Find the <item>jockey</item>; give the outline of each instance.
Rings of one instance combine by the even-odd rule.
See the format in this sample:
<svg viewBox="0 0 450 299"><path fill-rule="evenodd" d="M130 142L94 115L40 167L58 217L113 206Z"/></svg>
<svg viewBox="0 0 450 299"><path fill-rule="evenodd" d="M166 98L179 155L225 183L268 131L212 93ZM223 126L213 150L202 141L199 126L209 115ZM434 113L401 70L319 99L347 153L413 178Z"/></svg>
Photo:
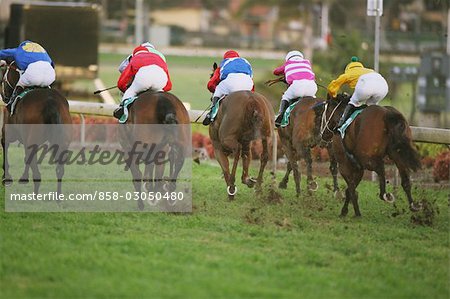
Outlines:
<svg viewBox="0 0 450 299"><path fill-rule="evenodd" d="M118 70L121 74L122 73L129 63L131 59L132 55L133 54L130 54L123 60L119 66ZM155 50L155 49L154 45L149 42L144 42L146 43L142 43L141 46L146 47L151 53L152 49ZM163 58L164 60L166 59L164 58ZM161 52L160 54L162 55ZM163 55L162 57L164 57Z"/></svg>
<svg viewBox="0 0 450 299"><path fill-rule="evenodd" d="M147 90L160 91L170 91L172 87L167 65L164 55L153 48L149 49L143 46L137 46L134 50L130 61L121 74L118 80L117 86L124 93L119 107L114 112L114 117L119 119L123 114L123 104L124 100L135 96L140 92Z"/></svg>
<svg viewBox="0 0 450 299"><path fill-rule="evenodd" d="M251 65L245 58L241 58L237 52L233 50L230 50L224 53L223 59L219 67L214 72L207 85L208 91L213 92L212 107L216 105L217 101L222 97L236 91L248 90L254 91L253 73ZM210 118L212 108L203 121L203 125L208 125L214 120Z"/></svg>
<svg viewBox="0 0 450 299"><path fill-rule="evenodd" d="M328 94L334 98L343 84L347 84L352 88L354 88L354 92L349 101L339 122L337 128L343 125L347 118L356 108L361 106L364 103L368 105L376 105L388 94L388 85L385 79L380 74L369 68L365 68L356 56L353 56L350 63L346 67L344 73L334 80L328 85Z"/></svg>
<svg viewBox="0 0 450 299"><path fill-rule="evenodd" d="M280 126L285 112L290 104L290 100L297 98L309 96L314 97L317 91L317 85L315 82L315 75L312 69L310 61L304 58L303 54L299 51L289 51L285 58L285 63L274 70L272 74L279 76L284 74L286 82L289 86L282 96L278 116L276 117L275 124L278 128Z"/></svg>
<svg viewBox="0 0 450 299"><path fill-rule="evenodd" d="M17 48L13 48L0 50L0 60L14 60L20 75L19 79L10 98L4 100L8 107L12 103L14 98L22 92L27 87L33 86L46 87L52 84L55 80L56 76L53 62L44 48L37 43L27 40L21 43Z"/></svg>

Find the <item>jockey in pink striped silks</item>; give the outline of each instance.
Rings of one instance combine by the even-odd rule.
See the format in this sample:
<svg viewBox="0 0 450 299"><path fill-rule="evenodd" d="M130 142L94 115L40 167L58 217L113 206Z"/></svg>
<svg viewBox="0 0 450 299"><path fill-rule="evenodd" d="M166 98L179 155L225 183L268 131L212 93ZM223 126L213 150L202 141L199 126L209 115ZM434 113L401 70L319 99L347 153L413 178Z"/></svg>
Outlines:
<svg viewBox="0 0 450 299"><path fill-rule="evenodd" d="M276 68L273 73L278 76L283 75L284 73L285 79L289 86L282 97L278 116L276 117L275 124L278 128L279 127L283 118L284 113L290 104L290 100L308 96L315 97L317 90L317 85L315 82L315 75L312 69L310 61L304 58L303 54L299 51L291 51L286 55L285 62L282 66Z"/></svg>

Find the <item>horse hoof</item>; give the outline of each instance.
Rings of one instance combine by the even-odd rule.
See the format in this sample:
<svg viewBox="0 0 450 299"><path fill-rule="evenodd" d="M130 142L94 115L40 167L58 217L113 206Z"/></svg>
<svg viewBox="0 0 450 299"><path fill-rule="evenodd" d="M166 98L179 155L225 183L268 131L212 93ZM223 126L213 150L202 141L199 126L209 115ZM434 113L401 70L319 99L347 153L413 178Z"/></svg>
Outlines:
<svg viewBox="0 0 450 299"><path fill-rule="evenodd" d="M25 184L29 183L29 179L27 178L20 178L18 182L20 183L18 184Z"/></svg>
<svg viewBox="0 0 450 299"><path fill-rule="evenodd" d="M280 182L278 186L278 188L283 189L287 189L287 183L284 182Z"/></svg>
<svg viewBox="0 0 450 299"><path fill-rule="evenodd" d="M234 196L237 192L237 187L235 186L228 186L227 188L227 192L229 196L230 198L230 196Z"/></svg>
<svg viewBox="0 0 450 299"><path fill-rule="evenodd" d="M257 182L257 180L253 178L247 178L244 183L245 184L250 188L253 188Z"/></svg>
<svg viewBox="0 0 450 299"><path fill-rule="evenodd" d="M314 192L318 190L318 183L314 181L312 181L308 183L308 189L309 191L313 191Z"/></svg>
<svg viewBox="0 0 450 299"><path fill-rule="evenodd" d="M334 193L334 198L340 201L343 200L343 195L341 191L340 190L336 190Z"/></svg>
<svg viewBox="0 0 450 299"><path fill-rule="evenodd" d="M11 186L13 182L12 178L3 178L2 181L3 186L7 187Z"/></svg>
<svg viewBox="0 0 450 299"><path fill-rule="evenodd" d="M421 210L422 208L422 204L420 203L416 205L417 204L411 203L410 208L411 211L413 212L417 212Z"/></svg>
<svg viewBox="0 0 450 299"><path fill-rule="evenodd" d="M391 193L387 193L383 194L383 200L388 203L393 203L395 200L395 196Z"/></svg>
<svg viewBox="0 0 450 299"><path fill-rule="evenodd" d="M139 211L145 210L144 209L144 204L142 200L139 200L138 203L138 207Z"/></svg>

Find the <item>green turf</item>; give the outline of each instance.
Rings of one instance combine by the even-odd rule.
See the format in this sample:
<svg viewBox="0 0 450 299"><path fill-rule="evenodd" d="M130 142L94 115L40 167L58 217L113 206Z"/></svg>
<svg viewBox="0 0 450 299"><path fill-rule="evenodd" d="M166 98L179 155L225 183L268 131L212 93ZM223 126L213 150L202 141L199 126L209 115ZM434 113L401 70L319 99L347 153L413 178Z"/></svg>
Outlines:
<svg viewBox="0 0 450 299"><path fill-rule="evenodd" d="M364 181L359 188L362 219L352 218L352 208L347 218L338 218L342 202L336 200L325 186L331 183L330 179L319 180L321 187L315 195L295 198L292 184L287 191L281 190L283 200L282 204L270 203L265 198L255 196L253 190L238 184L239 192L234 202L227 201L225 186L218 166L193 165L194 210L192 214L128 213L0 213L1 231L0 298L7 298L218 298L299 298L448 298L448 267L449 263L448 232L448 190L414 189L416 200L428 198L436 201L436 207L440 210L432 226L419 226L411 223L404 195L398 191L397 209L377 199L377 185Z"/></svg>

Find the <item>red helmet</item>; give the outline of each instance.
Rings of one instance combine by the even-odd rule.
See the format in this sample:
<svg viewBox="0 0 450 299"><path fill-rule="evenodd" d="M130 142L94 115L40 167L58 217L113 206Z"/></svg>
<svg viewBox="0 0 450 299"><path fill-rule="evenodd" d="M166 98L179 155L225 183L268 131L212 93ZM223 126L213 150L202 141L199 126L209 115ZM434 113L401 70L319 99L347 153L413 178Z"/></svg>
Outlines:
<svg viewBox="0 0 450 299"><path fill-rule="evenodd" d="M230 58L239 57L239 55L236 51L232 50L230 50L226 52L225 53L223 57L225 59Z"/></svg>
<svg viewBox="0 0 450 299"><path fill-rule="evenodd" d="M133 51L133 56L139 53L144 52L148 53L149 51L146 47L142 46L140 46L136 47Z"/></svg>

